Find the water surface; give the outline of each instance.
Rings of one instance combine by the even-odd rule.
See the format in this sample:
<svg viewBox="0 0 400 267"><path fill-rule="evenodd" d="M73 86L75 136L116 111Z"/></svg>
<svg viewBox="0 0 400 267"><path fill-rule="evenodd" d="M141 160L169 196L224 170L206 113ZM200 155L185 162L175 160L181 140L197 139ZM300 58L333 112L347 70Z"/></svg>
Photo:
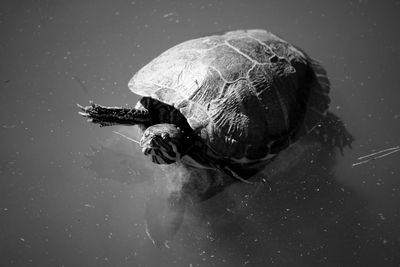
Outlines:
<svg viewBox="0 0 400 267"><path fill-rule="evenodd" d="M400 199L400 152L355 168L351 166L357 157L400 144L399 68L400 60L400 40L398 32L400 5L398 1L184 1L17 1L5 0L0 2L0 73L1 77L0 122L0 266L331 266L399 266L400 233L399 204ZM356 139L352 150L346 150L344 157L321 158L314 164L306 164L281 174L280 179L269 188L255 189L237 184L217 197L192 209L169 249L156 249L144 232L143 218L146 193L151 191L152 174L143 162L135 145L112 133L116 128L102 129L88 124L77 115L76 102L86 104L89 100L108 105L134 105L138 98L128 91L127 82L138 69L166 49L182 41L220 31L248 28L268 29L302 48L324 64L332 81L331 109L344 120ZM98 156L89 160L87 154Z"/></svg>

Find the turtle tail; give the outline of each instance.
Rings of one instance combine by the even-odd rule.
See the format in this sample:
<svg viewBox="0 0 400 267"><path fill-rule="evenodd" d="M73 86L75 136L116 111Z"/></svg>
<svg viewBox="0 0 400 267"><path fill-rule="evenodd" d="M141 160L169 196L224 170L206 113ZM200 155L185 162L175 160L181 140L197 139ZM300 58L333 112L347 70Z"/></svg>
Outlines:
<svg viewBox="0 0 400 267"><path fill-rule="evenodd" d="M321 142L334 147L338 147L343 155L343 148L347 146L351 148L351 145L355 138L349 133L341 119L336 115L329 111L330 97L329 99L330 83L326 71L318 61L311 59L310 64L312 71L312 76L310 90L310 95L304 122L304 124L306 131L315 135Z"/></svg>

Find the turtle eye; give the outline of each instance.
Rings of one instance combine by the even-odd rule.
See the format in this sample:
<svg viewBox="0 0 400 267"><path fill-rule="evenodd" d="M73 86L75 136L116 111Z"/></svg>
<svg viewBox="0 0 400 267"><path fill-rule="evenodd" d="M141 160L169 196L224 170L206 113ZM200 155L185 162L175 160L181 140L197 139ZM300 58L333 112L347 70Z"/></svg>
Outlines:
<svg viewBox="0 0 400 267"><path fill-rule="evenodd" d="M146 138L149 137L150 134L149 131L145 131L143 136Z"/></svg>

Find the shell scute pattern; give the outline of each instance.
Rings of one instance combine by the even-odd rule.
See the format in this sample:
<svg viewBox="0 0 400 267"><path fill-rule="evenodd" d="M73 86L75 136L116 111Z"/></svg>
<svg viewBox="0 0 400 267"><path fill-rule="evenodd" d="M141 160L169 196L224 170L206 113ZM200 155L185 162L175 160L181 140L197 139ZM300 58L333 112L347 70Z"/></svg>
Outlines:
<svg viewBox="0 0 400 267"><path fill-rule="evenodd" d="M154 92L160 88L168 88L173 91L177 91L184 99L191 93L189 92L190 86L189 87L182 83L182 78L190 79L184 74L188 73L188 68L189 70L194 62L199 58L200 54L197 50L190 50L183 53L172 48L161 54L161 55L154 59L133 76L128 85L134 93L144 96L151 96ZM161 101L168 100L167 104L171 105L170 101L176 100L168 96L167 98L155 98ZM202 75L204 69L198 69ZM198 68L202 66L197 66Z"/></svg>
<svg viewBox="0 0 400 267"><path fill-rule="evenodd" d="M263 30L231 31L221 36L209 36L185 42L169 49L140 70L130 81L129 86L133 92L143 96L150 96L160 101L173 106L179 110L187 120L192 129L196 131L210 148L230 159L261 159L271 152L276 152L290 144L293 133L299 126L307 109L306 104L315 103L316 110L321 110L330 103L324 91L329 91L329 83L322 68L319 74L322 80L327 79L323 89L313 90L322 93L325 98L315 96L313 101L308 101L312 86L320 86L315 76L306 78L311 59L300 50L271 33ZM323 103L318 106L317 102L322 99Z"/></svg>
<svg viewBox="0 0 400 267"><path fill-rule="evenodd" d="M255 64L251 60L240 54L234 49L226 45L215 47L215 48L206 52L203 56L202 60L202 64L208 66L220 74L223 79L227 82L233 82L241 78L245 78L248 70Z"/></svg>
<svg viewBox="0 0 400 267"><path fill-rule="evenodd" d="M193 101L185 100L184 99L177 107L178 110L186 117L189 124L194 131L199 131L209 124L210 120L209 115L205 110L203 105L200 105L200 104Z"/></svg>
<svg viewBox="0 0 400 267"><path fill-rule="evenodd" d="M261 99L262 103L266 103L264 106L265 110L264 112L268 114L265 127L268 128L270 138L273 138L286 130L286 124L282 123L285 114L282 108L280 101L274 101L278 99L278 93L274 85L274 74L269 66L257 65L249 74L249 79L259 98Z"/></svg>
<svg viewBox="0 0 400 267"><path fill-rule="evenodd" d="M258 97L254 93L248 80L239 80L229 86L229 93L222 98L212 102L209 112L210 118L215 126L211 134L217 141L212 143L212 148L217 151L223 151L230 155L235 155L236 158L251 157L254 155L248 155L246 151L246 146L264 146L264 148L259 150L267 152L265 139L268 135L266 124L266 116L264 106L260 105ZM258 153L256 153L258 158Z"/></svg>
<svg viewBox="0 0 400 267"><path fill-rule="evenodd" d="M241 52L249 57L254 61L258 63L270 63L270 58L271 58L275 55L271 50L270 48L265 45L260 45L260 43L256 40L251 38L245 37L241 37L243 38L235 38L227 39L227 43L234 47L235 47Z"/></svg>
<svg viewBox="0 0 400 267"><path fill-rule="evenodd" d="M177 105L177 104L182 102L185 100L184 98L179 91L169 88L157 86L158 87L150 96L155 99L159 99L162 100L162 99L171 98L171 100L169 104L173 106Z"/></svg>
<svg viewBox="0 0 400 267"><path fill-rule="evenodd" d="M221 75L215 70L209 67L206 77L201 84L198 85L198 87L190 97L189 99L194 102L198 103L204 106L206 106L213 100L217 99L220 95L223 90L226 83L223 79Z"/></svg>
<svg viewBox="0 0 400 267"><path fill-rule="evenodd" d="M212 49L219 45L223 44L225 40L225 38L221 36L213 35L215 36L208 36L203 38L197 39L189 40L175 46L173 49L177 49L179 50L181 49L186 51L193 50L197 51L198 52Z"/></svg>

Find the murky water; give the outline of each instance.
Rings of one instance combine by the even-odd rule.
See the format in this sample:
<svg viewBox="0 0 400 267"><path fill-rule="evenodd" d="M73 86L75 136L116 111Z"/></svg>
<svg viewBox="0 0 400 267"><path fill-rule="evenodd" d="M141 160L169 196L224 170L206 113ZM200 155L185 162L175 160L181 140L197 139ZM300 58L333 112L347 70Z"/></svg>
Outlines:
<svg viewBox="0 0 400 267"><path fill-rule="evenodd" d="M398 31L400 2L394 1L203 1L6 1L0 2L0 73L1 77L0 122L0 266L307 266L398 266L400 262L400 220L399 216L400 186L400 152L352 168L358 157L400 144L399 68L400 60L400 40ZM241 28L260 28L269 29L302 48L323 63L327 69L333 86L331 110L341 116L356 139L353 150L345 150L345 156L330 157L328 152L310 162L307 157L275 174L272 184L259 187L237 184L209 201L192 206L169 249L157 249L145 233L143 221L146 200L154 185L154 173L144 161L136 145L115 134L113 130L130 131L126 128L101 128L88 124L77 115L76 103L86 104L89 100L108 105L134 105L138 98L128 91L127 82L138 69L166 49L182 41L216 32Z"/></svg>

